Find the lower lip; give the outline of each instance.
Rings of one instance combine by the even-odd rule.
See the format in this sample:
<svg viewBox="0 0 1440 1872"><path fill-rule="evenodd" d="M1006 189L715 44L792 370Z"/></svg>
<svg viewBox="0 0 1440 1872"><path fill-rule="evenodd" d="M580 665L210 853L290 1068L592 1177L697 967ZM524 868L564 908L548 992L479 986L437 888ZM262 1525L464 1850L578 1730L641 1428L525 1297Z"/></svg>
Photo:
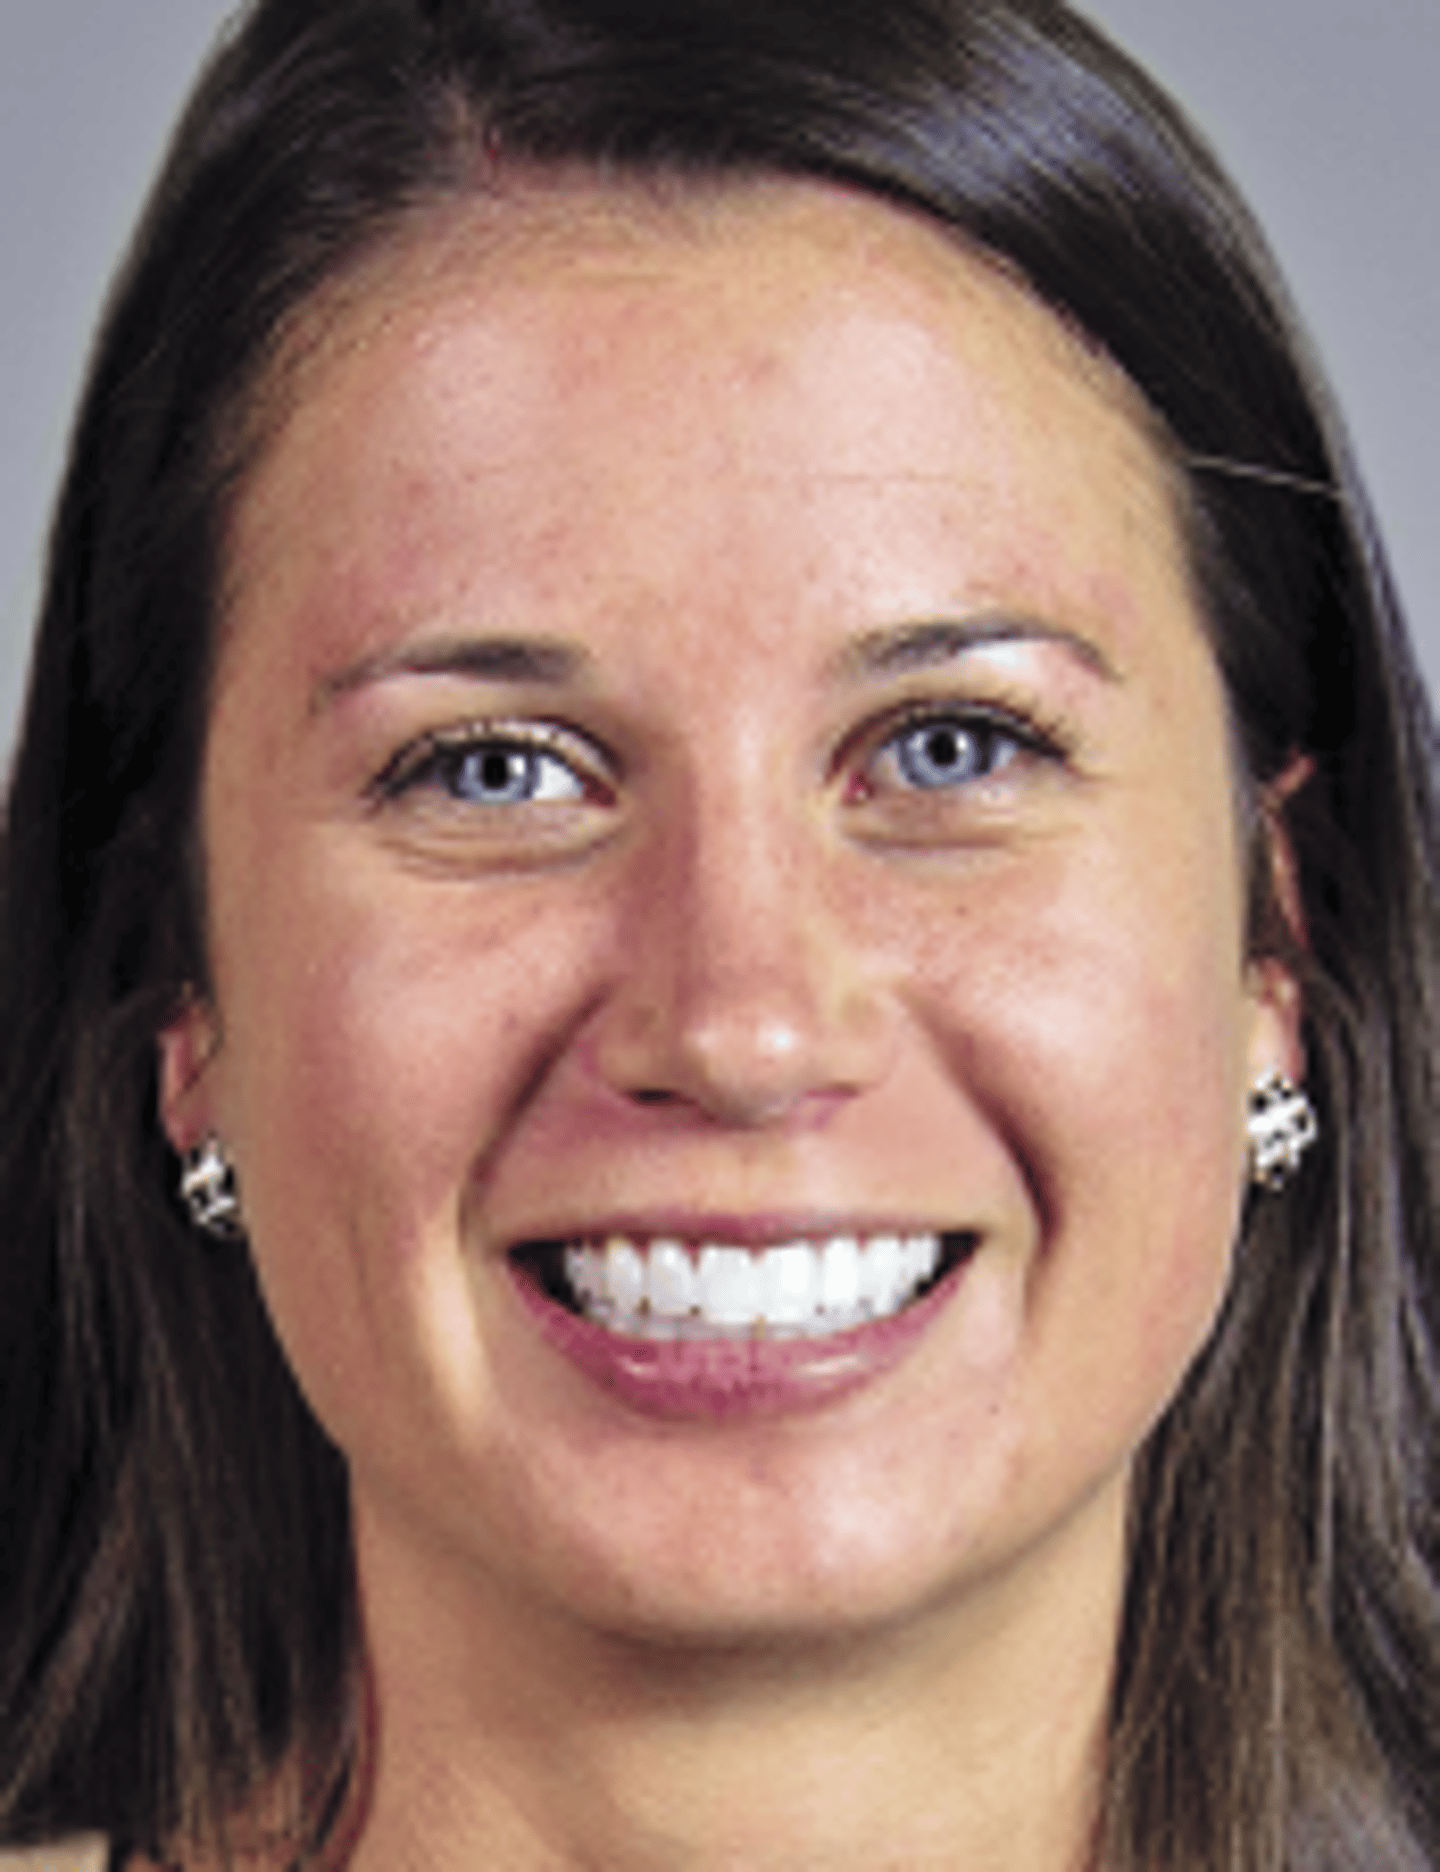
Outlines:
<svg viewBox="0 0 1440 1872"><path fill-rule="evenodd" d="M874 1381L901 1363L953 1295L964 1264L943 1277L928 1294L890 1317L819 1339L648 1341L617 1334L571 1312L547 1296L524 1271L511 1265L516 1291L550 1345L597 1386L639 1413L658 1419L723 1420L739 1417L787 1415L828 1405Z"/></svg>

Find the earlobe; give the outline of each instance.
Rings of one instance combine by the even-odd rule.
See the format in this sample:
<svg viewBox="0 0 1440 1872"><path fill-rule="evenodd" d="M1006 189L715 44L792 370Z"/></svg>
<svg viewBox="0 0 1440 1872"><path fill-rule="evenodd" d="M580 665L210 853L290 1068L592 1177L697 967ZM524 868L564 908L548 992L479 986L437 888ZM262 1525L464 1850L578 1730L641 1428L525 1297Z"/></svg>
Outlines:
<svg viewBox="0 0 1440 1872"><path fill-rule="evenodd" d="M1249 1062L1252 1086L1275 1072L1297 1084L1304 1082L1303 996L1296 970L1308 947L1308 931L1296 857L1285 818L1287 805L1314 775L1314 760L1298 752L1262 791L1260 802L1264 905L1251 937L1260 947L1248 966L1255 1013Z"/></svg>
<svg viewBox="0 0 1440 1872"><path fill-rule="evenodd" d="M1292 971L1281 959L1270 957L1252 961L1249 971L1254 1011L1248 1061L1250 1084L1255 1085L1277 1073L1295 1084L1303 1083L1307 1071L1302 1033L1304 997Z"/></svg>
<svg viewBox="0 0 1440 1872"><path fill-rule="evenodd" d="M158 1100L160 1122L173 1149L183 1157L217 1128L211 1067L218 1051L218 1031L210 1004L193 990L187 989L172 1018L157 1034Z"/></svg>

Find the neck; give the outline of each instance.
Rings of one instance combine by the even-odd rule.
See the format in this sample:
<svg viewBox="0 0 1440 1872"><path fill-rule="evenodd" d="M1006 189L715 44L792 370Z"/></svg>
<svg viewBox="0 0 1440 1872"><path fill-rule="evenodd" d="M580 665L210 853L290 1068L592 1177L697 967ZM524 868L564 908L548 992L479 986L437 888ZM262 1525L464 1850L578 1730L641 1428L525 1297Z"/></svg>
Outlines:
<svg viewBox="0 0 1440 1872"><path fill-rule="evenodd" d="M1118 1614L1118 1569L1076 1568L1063 1551L1035 1553L1028 1572L885 1629L805 1639L764 1636L677 1645L590 1629L475 1578L415 1577L362 1518L359 1556L380 1729L368 1815L350 1872L445 1872L503 1863L509 1872L566 1872L587 1866L769 1872L798 1865L835 1872L898 1866L993 1872L1079 1872L1089 1859Z"/></svg>

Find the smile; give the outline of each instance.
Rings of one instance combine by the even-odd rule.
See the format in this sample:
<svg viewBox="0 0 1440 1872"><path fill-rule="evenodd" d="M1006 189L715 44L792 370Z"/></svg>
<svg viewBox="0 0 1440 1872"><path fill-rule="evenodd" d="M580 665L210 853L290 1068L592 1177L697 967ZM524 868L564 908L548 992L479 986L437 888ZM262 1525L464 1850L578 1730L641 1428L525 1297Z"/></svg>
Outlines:
<svg viewBox="0 0 1440 1872"><path fill-rule="evenodd" d="M549 1345L582 1375L634 1411L656 1418L714 1421L806 1411L826 1406L884 1376L908 1356L956 1290L962 1268L980 1251L981 1235L973 1230L910 1233L886 1231L753 1245L625 1235L522 1244L509 1254L517 1296Z"/></svg>
<svg viewBox="0 0 1440 1872"><path fill-rule="evenodd" d="M836 1234L821 1240L799 1239L760 1248L668 1238L645 1239L613 1234L600 1241L527 1244L516 1256L549 1296L580 1316L616 1335L653 1341L776 1338L820 1339L894 1316L921 1296L974 1251L975 1239L970 1232Z"/></svg>
<svg viewBox="0 0 1440 1872"><path fill-rule="evenodd" d="M929 1230L915 1234L879 1234L803 1239L755 1249L711 1241L696 1244L671 1237L608 1236L600 1241L528 1243L514 1254L548 1295L581 1317L623 1337L663 1340L706 1338L822 1338L889 1317L915 1301L975 1249L972 1233Z"/></svg>

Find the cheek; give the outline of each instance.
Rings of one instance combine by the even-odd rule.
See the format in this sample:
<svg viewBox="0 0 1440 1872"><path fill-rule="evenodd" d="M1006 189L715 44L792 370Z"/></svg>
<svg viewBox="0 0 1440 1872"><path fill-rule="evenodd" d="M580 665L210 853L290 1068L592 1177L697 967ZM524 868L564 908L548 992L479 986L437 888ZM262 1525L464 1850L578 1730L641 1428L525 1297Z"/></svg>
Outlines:
<svg viewBox="0 0 1440 1872"><path fill-rule="evenodd" d="M308 1146L351 1156L379 1150L376 1168L396 1157L424 1184L428 1165L445 1163L453 1176L456 1149L476 1152L497 1115L520 1100L563 1019L567 988L577 977L574 932L543 924L524 901L479 913L466 887L403 885L379 874L369 890L363 868L318 842L231 922L232 941L220 944L217 971L226 1020L226 1082L239 1144L299 1165Z"/></svg>
<svg viewBox="0 0 1440 1872"><path fill-rule="evenodd" d="M924 968L933 1020L955 1075L980 1102L1026 1182L1038 1227L1026 1302L1029 1381L1037 1393L1039 1438L1076 1436L1075 1411L1083 1406L1086 1435L1132 1447L1165 1405L1209 1331L1227 1283L1243 1185L1247 1009L1239 961L1238 913L1197 902L1192 891L1166 892L1163 864L1148 876L1092 857L1083 874L1053 874L1046 884L969 911L948 930L931 928Z"/></svg>
<svg viewBox="0 0 1440 1872"><path fill-rule="evenodd" d="M217 894L216 977L227 1028L223 1056L223 1125L235 1151L255 1254L277 1323L302 1375L404 1353L402 1319L434 1305L438 1262L455 1271L469 1211L466 1198L576 1016L594 935L587 913L547 921L524 900L500 909L488 898L483 919L466 887L396 882L393 870L367 887L367 868L321 839L300 842L292 864L274 853L265 885L239 899Z"/></svg>

